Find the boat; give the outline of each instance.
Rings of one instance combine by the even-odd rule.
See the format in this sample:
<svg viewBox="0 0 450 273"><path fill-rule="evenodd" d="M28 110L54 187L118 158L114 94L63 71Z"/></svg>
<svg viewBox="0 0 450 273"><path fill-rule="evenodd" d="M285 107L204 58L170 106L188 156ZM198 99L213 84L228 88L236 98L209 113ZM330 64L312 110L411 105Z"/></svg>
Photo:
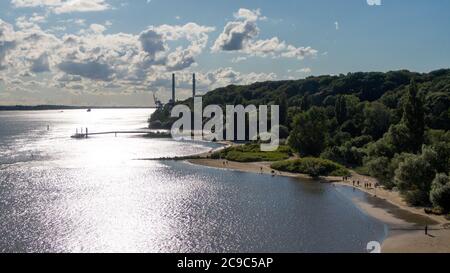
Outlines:
<svg viewBox="0 0 450 273"><path fill-rule="evenodd" d="M86 110L88 111L86 112L91 112L93 110L90 108Z"/></svg>

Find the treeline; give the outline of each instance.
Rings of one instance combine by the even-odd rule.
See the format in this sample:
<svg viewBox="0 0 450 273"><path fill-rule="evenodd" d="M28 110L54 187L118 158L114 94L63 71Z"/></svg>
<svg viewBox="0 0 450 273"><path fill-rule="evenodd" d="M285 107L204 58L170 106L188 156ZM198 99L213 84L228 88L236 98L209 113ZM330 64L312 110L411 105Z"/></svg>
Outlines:
<svg viewBox="0 0 450 273"><path fill-rule="evenodd" d="M334 161L375 177L386 187L398 189L410 204L428 206L432 205L438 210L450 212L450 132L450 69L445 69L426 73L417 73L406 71L395 71L384 73L352 73L345 75L310 77L304 80L255 83L248 86L231 86L220 88L205 95L203 99L205 105L216 104L223 106L229 104L280 105L281 137L288 139L288 144L303 157L318 157ZM150 120L151 125L170 126L169 110L165 108L154 114ZM192 105L192 99L180 103Z"/></svg>

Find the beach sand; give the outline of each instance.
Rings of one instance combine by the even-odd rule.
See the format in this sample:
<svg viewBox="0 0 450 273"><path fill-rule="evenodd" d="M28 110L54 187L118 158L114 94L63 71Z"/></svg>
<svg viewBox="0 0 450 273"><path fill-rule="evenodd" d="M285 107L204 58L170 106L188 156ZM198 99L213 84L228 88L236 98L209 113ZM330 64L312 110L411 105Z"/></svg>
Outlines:
<svg viewBox="0 0 450 273"><path fill-rule="evenodd" d="M387 224L389 228L389 232L388 236L382 245L382 253L450 253L450 222L441 216L426 214L423 208L417 208L408 206L398 192L391 191L380 188L376 189L372 188L356 187L357 189L367 193L369 196L369 202L363 202L360 200L353 200L358 206L368 214ZM307 180L314 181L309 176L305 175L277 171L270 168L271 162L243 163L202 158L189 160L190 163L209 167L239 171L272 175L301 178L303 180ZM321 182L335 183L344 186L353 187L352 181L359 181L362 185L367 182L373 185L377 183L376 179L369 177L360 175L353 172L351 178L345 182L339 177L324 177ZM429 235L425 235L425 226L428 225L430 230Z"/></svg>

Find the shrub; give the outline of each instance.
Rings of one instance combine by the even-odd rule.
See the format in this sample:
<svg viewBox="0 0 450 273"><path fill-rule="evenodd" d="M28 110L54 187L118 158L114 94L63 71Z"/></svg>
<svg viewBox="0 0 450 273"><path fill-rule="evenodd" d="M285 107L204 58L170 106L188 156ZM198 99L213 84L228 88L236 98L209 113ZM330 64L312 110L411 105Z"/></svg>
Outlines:
<svg viewBox="0 0 450 273"><path fill-rule="evenodd" d="M274 163L271 167L276 170L297 173L307 174L313 177L326 176L345 176L350 174L346 168L336 163L329 160L317 158L302 158L300 159L283 161Z"/></svg>
<svg viewBox="0 0 450 273"><path fill-rule="evenodd" d="M435 207L440 208L445 212L450 212L450 177L449 177L445 174L438 174L432 183L430 195L430 199L432 203Z"/></svg>
<svg viewBox="0 0 450 273"><path fill-rule="evenodd" d="M395 172L395 182L400 191L404 195L407 202L413 205L427 205L430 203L429 194L431 188L431 184L436 174L435 169L433 166L436 156L436 152L430 148L424 147L423 151L421 155L408 155L402 163L400 163L398 168Z"/></svg>
<svg viewBox="0 0 450 273"><path fill-rule="evenodd" d="M250 162L273 161L287 160L292 154L291 149L287 146L280 146L277 151L271 152L264 152L260 150L260 144L246 144L246 145L231 147L224 150L220 152L214 153L211 157L214 159L226 159L230 161L241 162Z"/></svg>

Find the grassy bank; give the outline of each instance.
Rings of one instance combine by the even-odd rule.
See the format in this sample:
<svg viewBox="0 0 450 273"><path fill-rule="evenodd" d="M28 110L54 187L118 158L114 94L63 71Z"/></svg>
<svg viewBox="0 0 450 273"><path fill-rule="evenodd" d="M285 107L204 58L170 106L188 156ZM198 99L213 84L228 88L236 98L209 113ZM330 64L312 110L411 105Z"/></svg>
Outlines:
<svg viewBox="0 0 450 273"><path fill-rule="evenodd" d="M277 151L271 152L265 152L261 151L259 144L245 144L247 145L236 146L230 147L223 150L215 153L211 155L211 159L225 159L230 161L239 162L254 162L271 161L269 162L285 160L290 158L293 154L291 150L288 146L280 146Z"/></svg>

